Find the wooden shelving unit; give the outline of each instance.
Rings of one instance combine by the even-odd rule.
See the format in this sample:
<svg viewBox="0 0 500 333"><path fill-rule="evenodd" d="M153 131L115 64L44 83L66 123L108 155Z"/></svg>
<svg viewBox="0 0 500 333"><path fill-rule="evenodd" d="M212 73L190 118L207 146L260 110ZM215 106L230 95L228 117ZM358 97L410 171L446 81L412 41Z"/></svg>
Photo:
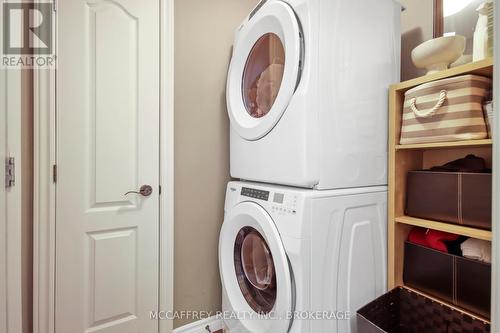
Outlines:
<svg viewBox="0 0 500 333"><path fill-rule="evenodd" d="M403 277L404 244L411 229L416 226L454 233L475 238L491 241L493 235L490 231L436 221L421 219L405 216L406 192L406 180L407 172L413 170L426 169L436 165L440 165L455 159L471 154L482 157L491 165L492 153L492 139L478 140L405 145L399 145L401 123L402 107L404 100L404 95L407 90L424 83L450 77L468 74L475 74L489 77L493 77L493 58L481 61L464 65L434 74L395 84L390 87L389 102L389 172L388 183L389 187L388 208L388 285L390 289L399 286L404 286Z"/></svg>
<svg viewBox="0 0 500 333"><path fill-rule="evenodd" d="M424 76L403 82L393 85L393 87L399 90L407 90L414 87L424 83L430 82L445 78L467 74L474 74L488 77L492 77L492 72L494 61L492 57L487 59L470 63L452 68L447 70Z"/></svg>
<svg viewBox="0 0 500 333"><path fill-rule="evenodd" d="M430 228L436 230L443 231L479 239L490 241L492 240L492 233L491 231L475 228L452 224L445 223L437 221L428 220L406 216L395 217L395 222L412 226L416 226L426 228Z"/></svg>
<svg viewBox="0 0 500 333"><path fill-rule="evenodd" d="M428 143L420 144L396 145L396 150L414 150L416 149L423 150L437 149L450 148L448 149L457 148L486 147L492 145L492 139L486 139L482 140L474 140L466 141L446 142Z"/></svg>

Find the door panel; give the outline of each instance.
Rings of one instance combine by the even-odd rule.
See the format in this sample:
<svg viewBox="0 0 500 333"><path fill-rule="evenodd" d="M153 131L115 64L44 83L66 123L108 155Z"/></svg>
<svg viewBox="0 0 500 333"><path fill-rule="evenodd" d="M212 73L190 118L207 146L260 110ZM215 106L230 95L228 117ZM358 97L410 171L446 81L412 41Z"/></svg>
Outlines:
<svg viewBox="0 0 500 333"><path fill-rule="evenodd" d="M137 235L136 228L117 231L109 231L101 232L89 235L89 265L90 279L91 283L89 292L92 319L91 327L106 322L111 318L115 319L122 318L134 319L136 313L137 283L135 276L137 269L135 260L137 255L136 247L137 243L136 239Z"/></svg>
<svg viewBox="0 0 500 333"><path fill-rule="evenodd" d="M56 107L57 119L57 155L58 175L56 190L56 332L143 333L158 332L158 322L149 319L149 312L158 310L159 236L159 0L101 0L97 1L65 0L58 3L58 54ZM153 192L148 198L134 193L124 195L129 191L137 191L144 183L153 187Z"/></svg>
<svg viewBox="0 0 500 333"><path fill-rule="evenodd" d="M138 157L137 142L138 134L137 117L139 112L137 103L138 91L137 73L138 69L138 47L137 38L138 20L116 3L104 2L88 5L90 39L89 43L90 59L90 95L92 122L90 128L95 161L90 160L90 167L94 172L91 180L95 187L93 202L94 207L99 206L120 206L130 204L121 194L137 186L137 171Z"/></svg>

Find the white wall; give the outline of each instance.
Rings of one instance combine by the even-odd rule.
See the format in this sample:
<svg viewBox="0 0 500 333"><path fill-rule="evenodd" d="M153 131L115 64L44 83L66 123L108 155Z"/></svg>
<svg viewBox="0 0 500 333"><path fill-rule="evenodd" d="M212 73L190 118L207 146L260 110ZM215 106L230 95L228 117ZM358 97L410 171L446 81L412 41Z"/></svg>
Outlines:
<svg viewBox="0 0 500 333"><path fill-rule="evenodd" d="M401 77L402 81L417 77L425 74L424 70L417 69L413 64L411 60L411 51L420 44L425 41L433 38L433 16L434 0L401 0L402 5L407 8L402 14L402 48L401 71Z"/></svg>

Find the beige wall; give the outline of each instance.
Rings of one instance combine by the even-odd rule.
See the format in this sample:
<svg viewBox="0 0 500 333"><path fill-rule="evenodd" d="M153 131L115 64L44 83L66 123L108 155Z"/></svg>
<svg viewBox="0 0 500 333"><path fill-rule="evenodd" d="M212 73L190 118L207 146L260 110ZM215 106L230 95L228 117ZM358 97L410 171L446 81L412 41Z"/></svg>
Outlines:
<svg viewBox="0 0 500 333"><path fill-rule="evenodd" d="M401 0L402 5L407 8L402 14L402 48L401 71L401 80L406 80L426 74L425 71L417 69L413 64L411 60L411 50L426 40L433 38L433 0Z"/></svg>
<svg viewBox="0 0 500 333"><path fill-rule="evenodd" d="M225 91L226 77L235 29L258 1L254 0L175 0L175 279L174 306L175 310L193 310L216 311L221 309L221 288L219 280L217 248L220 228L223 219L223 208L226 182L229 178L229 142L228 131L229 125L225 104ZM174 325L177 327L194 320L177 320Z"/></svg>

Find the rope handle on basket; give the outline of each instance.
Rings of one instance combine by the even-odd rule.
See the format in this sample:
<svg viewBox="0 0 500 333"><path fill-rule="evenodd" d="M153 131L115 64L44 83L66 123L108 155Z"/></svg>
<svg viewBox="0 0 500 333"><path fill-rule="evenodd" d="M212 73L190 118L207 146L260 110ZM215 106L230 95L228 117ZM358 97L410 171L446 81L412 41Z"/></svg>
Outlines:
<svg viewBox="0 0 500 333"><path fill-rule="evenodd" d="M440 92L439 99L435 106L433 108L426 111L421 111L417 109L416 104L416 97L412 98L410 101L410 107L416 117L421 118L427 118L433 116L443 104L447 98L447 91L445 90L441 90Z"/></svg>

